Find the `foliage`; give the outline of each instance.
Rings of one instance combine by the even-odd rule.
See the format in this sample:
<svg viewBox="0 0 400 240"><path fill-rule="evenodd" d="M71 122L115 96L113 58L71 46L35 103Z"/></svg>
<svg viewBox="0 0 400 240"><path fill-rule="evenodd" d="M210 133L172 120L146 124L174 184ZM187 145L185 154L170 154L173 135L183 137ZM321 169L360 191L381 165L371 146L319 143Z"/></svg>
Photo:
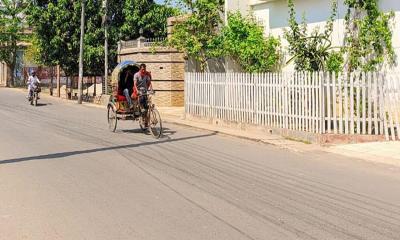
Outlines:
<svg viewBox="0 0 400 240"><path fill-rule="evenodd" d="M219 45L217 41L219 34L219 27L222 22L221 16L224 9L224 0L180 0L180 2L183 6L183 8L188 9L188 14L181 17L181 21L176 24L169 40L167 44L183 52L188 56L200 62L201 71L204 71L207 65L207 60L215 56L215 52Z"/></svg>
<svg viewBox="0 0 400 240"><path fill-rule="evenodd" d="M142 0L125 0L123 4L123 8L122 13L124 17L124 22L121 29L121 34L123 34L125 39L134 39L138 38L140 34L139 35L140 28L143 28L143 17L149 10L154 1Z"/></svg>
<svg viewBox="0 0 400 240"><path fill-rule="evenodd" d="M17 61L17 54L18 50L23 49L20 43L29 40L29 36L25 32L26 28L25 15L28 5L27 1L23 0L2 0L2 5L0 8L0 60L6 63L10 67L11 73L11 78L10 85L14 86L15 69Z"/></svg>
<svg viewBox="0 0 400 240"><path fill-rule="evenodd" d="M222 34L220 37L219 43L223 47L218 49L222 49L223 52L220 52L216 55L222 55L231 57L247 72L263 72L276 70L280 61L280 40L273 37L264 38L264 31L262 26L258 24L254 18L245 18L239 13L229 14L228 23L222 30Z"/></svg>
<svg viewBox="0 0 400 240"><path fill-rule="evenodd" d="M332 11L331 15L327 21L324 31L322 32L317 28L313 29L309 35L304 14L303 16L302 23L299 24L296 20L296 14L293 0L288 0L289 16L289 29L284 31L284 35L289 44L289 52L292 57L288 62L294 61L295 69L299 71L318 71L327 70L326 63L330 56L333 49L330 38L333 30L333 23L337 14L337 0L332 0Z"/></svg>
<svg viewBox="0 0 400 240"><path fill-rule="evenodd" d="M383 66L384 63L394 64L395 60L395 56L392 41L391 21L395 13L391 12L386 14L380 11L378 5L378 0L345 0L348 10L345 18L346 24L345 42L344 51L346 54L346 70L350 72L358 70L369 71L374 71Z"/></svg>
<svg viewBox="0 0 400 240"><path fill-rule="evenodd" d="M326 61L326 68L325 70L329 72L335 72L337 73L342 71L343 69L344 59L343 55L341 51L332 51Z"/></svg>
<svg viewBox="0 0 400 240"><path fill-rule="evenodd" d="M141 28L143 31L143 36L148 38L159 37L165 37L167 33L167 18L174 16L179 14L180 12L177 8L171 7L166 4L157 4L153 1L145 0L125 0L123 4L123 8L122 13L124 17L124 21L121 29L121 33L124 39L135 39L141 36L139 32Z"/></svg>
<svg viewBox="0 0 400 240"><path fill-rule="evenodd" d="M86 0L86 5L85 9L86 17L85 29L84 42L84 49L83 56L84 68L87 75L102 75L104 72L104 29L102 26L102 22L103 16L101 11L102 9L102 2L95 0ZM80 30L75 33L80 35ZM81 6L79 6L79 13L81 10ZM80 19L79 22L80 25Z"/></svg>
<svg viewBox="0 0 400 240"><path fill-rule="evenodd" d="M24 54L24 59L28 62L39 64L39 65L42 64L40 59L39 56L40 53L38 47L39 47L38 38L37 38L35 33L33 33L30 40L30 45L28 46L27 47Z"/></svg>
<svg viewBox="0 0 400 240"><path fill-rule="evenodd" d="M80 3L66 0L50 0L46 2L42 1L42 4L32 5L30 9L29 20L34 29L36 41L36 46L38 55L36 58L39 63L50 65L59 64L69 77L77 72L78 68L77 56L79 56L79 23L80 19L79 16Z"/></svg>
<svg viewBox="0 0 400 240"><path fill-rule="evenodd" d="M80 17L81 5L80 1L60 0L41 0L32 5L30 9L29 19L31 24L34 28L36 41L33 47L37 55L36 59L40 63L46 65L52 65L59 64L66 73L71 76L76 75L78 71L79 41L80 33ZM171 7L156 4L152 1L138 0L108 0L108 7L107 18L109 38L109 65L111 69L117 64L117 47L119 39L131 39L139 37L139 29L143 28L145 37L165 36L166 32L166 18L178 11ZM86 16L84 46L84 67L85 75L102 75L104 71L104 25L102 1L94 0L86 0Z"/></svg>

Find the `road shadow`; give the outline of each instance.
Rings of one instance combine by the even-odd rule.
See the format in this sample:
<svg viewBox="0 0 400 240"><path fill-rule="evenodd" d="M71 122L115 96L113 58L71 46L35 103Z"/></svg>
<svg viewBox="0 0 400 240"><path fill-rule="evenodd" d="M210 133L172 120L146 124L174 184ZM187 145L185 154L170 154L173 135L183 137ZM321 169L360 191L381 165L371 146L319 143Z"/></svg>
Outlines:
<svg viewBox="0 0 400 240"><path fill-rule="evenodd" d="M215 132L208 134L185 137L174 139L170 139L151 142L145 142L141 143L124 145L114 146L99 148L95 148L86 150L74 151L65 152L49 154L35 156L16 158L12 159L0 160L0 165L30 161L45 160L70 157L72 156L84 154L95 153L114 150L123 149L129 149L141 147L146 146L157 145L165 143L170 143L190 140L194 139L210 137L215 135L218 133Z"/></svg>
<svg viewBox="0 0 400 240"><path fill-rule="evenodd" d="M163 131L163 135L162 133L161 139L171 139L171 135L172 136L177 132L168 128L164 128Z"/></svg>
<svg viewBox="0 0 400 240"><path fill-rule="evenodd" d="M149 131L145 131L139 128L137 128L135 129L121 130L121 132L126 133L140 134L151 135ZM171 136L175 134L177 132L168 128L163 128L163 133L161 137L161 139L171 139Z"/></svg>
<svg viewBox="0 0 400 240"><path fill-rule="evenodd" d="M168 128L164 128L163 131L163 135L166 136L171 136L175 134L177 132Z"/></svg>
<svg viewBox="0 0 400 240"><path fill-rule="evenodd" d="M37 103L36 107L41 107L45 106L52 105L51 103Z"/></svg>
<svg viewBox="0 0 400 240"><path fill-rule="evenodd" d="M147 132L143 130L139 127L140 128L132 129L125 129L121 130L121 132L125 133L129 133L140 134L138 133L142 134L146 134L146 136L148 132Z"/></svg>

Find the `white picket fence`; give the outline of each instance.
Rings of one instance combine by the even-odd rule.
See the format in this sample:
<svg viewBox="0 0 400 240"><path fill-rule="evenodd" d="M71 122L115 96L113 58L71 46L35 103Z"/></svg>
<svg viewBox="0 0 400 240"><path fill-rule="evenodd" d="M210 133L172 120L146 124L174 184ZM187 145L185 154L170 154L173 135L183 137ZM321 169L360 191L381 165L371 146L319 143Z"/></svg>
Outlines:
<svg viewBox="0 0 400 240"><path fill-rule="evenodd" d="M400 140L400 84L399 73L392 72L354 73L349 76L344 74L292 72L290 73L265 73L257 74L235 73L185 73L185 110L187 114L197 116L258 125L324 134L334 133L339 134L385 135L387 140Z"/></svg>

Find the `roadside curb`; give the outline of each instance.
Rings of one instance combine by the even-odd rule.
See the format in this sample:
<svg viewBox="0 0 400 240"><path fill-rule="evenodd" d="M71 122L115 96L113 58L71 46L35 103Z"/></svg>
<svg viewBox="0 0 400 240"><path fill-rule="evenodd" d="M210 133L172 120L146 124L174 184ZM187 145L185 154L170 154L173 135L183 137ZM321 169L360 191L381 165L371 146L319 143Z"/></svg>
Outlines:
<svg viewBox="0 0 400 240"><path fill-rule="evenodd" d="M246 140L269 145L282 149L287 149L296 152L306 152L320 149L320 146L310 145L304 143L286 139L280 136L272 135L268 135L268 134L261 136L238 130L234 130L225 128L202 123L199 123L195 121L191 121L182 119L179 119L175 116L168 115L161 112L162 118L164 122L182 126L191 128L204 130L208 131L213 132L219 135L233 137Z"/></svg>

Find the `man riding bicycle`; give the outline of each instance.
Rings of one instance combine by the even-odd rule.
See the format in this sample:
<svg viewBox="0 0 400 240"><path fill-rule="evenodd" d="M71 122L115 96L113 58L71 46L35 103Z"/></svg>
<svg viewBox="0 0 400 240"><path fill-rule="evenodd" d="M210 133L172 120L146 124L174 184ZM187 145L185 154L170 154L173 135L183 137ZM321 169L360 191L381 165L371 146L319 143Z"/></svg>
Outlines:
<svg viewBox="0 0 400 240"><path fill-rule="evenodd" d="M40 84L40 81L37 76L35 71L33 71L29 77L27 82L28 88L28 97L26 98L30 99L31 98L33 94L33 90Z"/></svg>
<svg viewBox="0 0 400 240"><path fill-rule="evenodd" d="M151 79L152 81L151 73L147 71L146 72L146 67L145 63L140 65L140 69L134 76L134 88L133 97L138 100L140 105L143 112L147 111L148 107L147 103L147 99L145 95L148 91L152 91L152 86Z"/></svg>
<svg viewBox="0 0 400 240"><path fill-rule="evenodd" d="M141 110L142 112L145 125L145 127L148 127L148 118L147 113L146 115L149 105L148 107L147 98L147 91L153 91L152 86L151 79L152 81L151 73L147 71L146 70L146 65L141 63L139 71L134 75L134 90L132 95L134 99L137 99Z"/></svg>

